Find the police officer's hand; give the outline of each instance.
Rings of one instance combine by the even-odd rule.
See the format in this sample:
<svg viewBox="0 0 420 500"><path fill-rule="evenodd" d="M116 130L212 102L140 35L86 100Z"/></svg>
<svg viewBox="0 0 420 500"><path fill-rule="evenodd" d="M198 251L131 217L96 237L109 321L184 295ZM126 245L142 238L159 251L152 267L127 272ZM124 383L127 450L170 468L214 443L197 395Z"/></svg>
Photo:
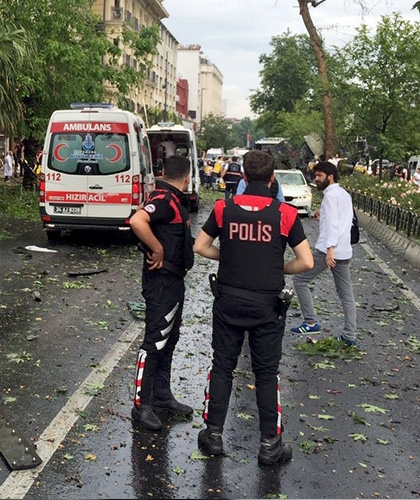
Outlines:
<svg viewBox="0 0 420 500"><path fill-rule="evenodd" d="M149 270L160 269L163 267L164 255L163 247L161 250L147 253L146 259L147 263L149 266Z"/></svg>

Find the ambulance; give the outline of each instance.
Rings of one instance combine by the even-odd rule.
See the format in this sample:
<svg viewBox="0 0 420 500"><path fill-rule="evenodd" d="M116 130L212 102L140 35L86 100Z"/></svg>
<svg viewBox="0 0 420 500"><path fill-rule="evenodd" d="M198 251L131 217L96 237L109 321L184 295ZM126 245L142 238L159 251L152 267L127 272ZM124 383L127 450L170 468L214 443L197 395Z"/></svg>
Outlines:
<svg viewBox="0 0 420 500"><path fill-rule="evenodd" d="M57 239L63 229L131 231L129 219L155 187L148 136L143 122L136 114L120 109L109 103L73 103L68 110L55 111L50 118L43 149L40 183L40 212L43 225L49 240Z"/></svg>
<svg viewBox="0 0 420 500"><path fill-rule="evenodd" d="M182 200L183 205L187 207L190 212L198 213L199 203L199 192L200 180L195 135L193 130L172 122L160 122L146 129L149 139L154 173L156 178L162 175L163 164L166 157L173 155L179 155L188 158L190 163L190 167L189 184L183 193Z"/></svg>

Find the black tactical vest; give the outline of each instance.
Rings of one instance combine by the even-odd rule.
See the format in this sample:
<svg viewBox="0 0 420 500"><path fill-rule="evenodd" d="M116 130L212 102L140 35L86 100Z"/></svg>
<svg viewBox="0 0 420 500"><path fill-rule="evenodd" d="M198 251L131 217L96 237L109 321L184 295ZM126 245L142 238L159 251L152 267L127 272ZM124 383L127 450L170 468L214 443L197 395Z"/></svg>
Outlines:
<svg viewBox="0 0 420 500"><path fill-rule="evenodd" d="M284 275L283 271L285 244L280 232L281 220L280 203L277 199L273 199L270 205L260 211L248 211L235 204L234 200L228 199L223 214L223 222L220 235L220 258L218 275L220 283L231 286L261 292L280 292L284 286Z"/></svg>

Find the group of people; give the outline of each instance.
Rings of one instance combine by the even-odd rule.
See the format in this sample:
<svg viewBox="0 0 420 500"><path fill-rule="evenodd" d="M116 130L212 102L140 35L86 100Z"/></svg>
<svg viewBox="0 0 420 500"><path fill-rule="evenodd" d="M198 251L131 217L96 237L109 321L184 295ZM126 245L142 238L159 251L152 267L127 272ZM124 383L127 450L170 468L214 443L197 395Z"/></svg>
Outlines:
<svg viewBox="0 0 420 500"><path fill-rule="evenodd" d="M288 303L285 297L285 275L294 275L293 281L302 310L304 324L291 330L300 333L317 332L322 328L315 315L309 284L322 270L331 269L344 312L344 328L338 335L339 345L346 347L356 344L356 314L350 274L351 247L350 233L353 211L350 195L339 186L336 166L328 162L319 162L314 170L316 187L325 194L319 212L315 213L320 225L317 244L312 252L296 208L281 202L271 189L275 178L273 157L265 152L254 150L244 154L241 176L245 182L243 194L218 200L194 242L191 234L188 211L181 203L182 192L188 182L189 170L188 160L180 156L165 158L162 179L156 182L156 189L145 203L131 218L130 224L141 243L143 252L142 291L146 304L145 334L137 356L132 414L133 422L148 430L157 431L163 428L162 411L187 416L193 414L193 408L176 400L171 390L171 368L174 351L179 338L185 293L184 277L194 264L194 254L219 262L217 274L210 275L213 300L212 364L206 377L203 416L205 427L198 433L199 448L211 455L223 455L223 431L232 388L233 374L247 333L255 381L260 433L259 463L269 465L286 463L292 456L292 448L284 442L279 369ZM292 249L293 257L285 262L286 245Z"/></svg>
<svg viewBox="0 0 420 500"><path fill-rule="evenodd" d="M41 172L41 160L43 151L39 150L33 154L32 166L26 157L23 145L21 142L17 142L13 151L8 150L4 158L4 181L7 182L14 178L22 177L22 186L25 188L32 188L39 184L39 176Z"/></svg>
<svg viewBox="0 0 420 500"><path fill-rule="evenodd" d="M226 199L235 195L239 183L243 178L243 166L238 156L220 156L215 159L211 159L203 160L201 181L205 188L216 189L219 177L224 185L225 197Z"/></svg>

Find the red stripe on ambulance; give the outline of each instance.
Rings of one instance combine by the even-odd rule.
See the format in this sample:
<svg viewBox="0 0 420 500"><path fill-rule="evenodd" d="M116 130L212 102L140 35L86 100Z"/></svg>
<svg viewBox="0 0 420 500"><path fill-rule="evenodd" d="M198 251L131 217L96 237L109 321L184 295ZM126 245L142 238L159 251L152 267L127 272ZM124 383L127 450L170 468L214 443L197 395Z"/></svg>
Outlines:
<svg viewBox="0 0 420 500"><path fill-rule="evenodd" d="M46 191L45 200L50 203L58 202L61 203L82 203L105 204L131 204L131 193L99 193L77 192Z"/></svg>

